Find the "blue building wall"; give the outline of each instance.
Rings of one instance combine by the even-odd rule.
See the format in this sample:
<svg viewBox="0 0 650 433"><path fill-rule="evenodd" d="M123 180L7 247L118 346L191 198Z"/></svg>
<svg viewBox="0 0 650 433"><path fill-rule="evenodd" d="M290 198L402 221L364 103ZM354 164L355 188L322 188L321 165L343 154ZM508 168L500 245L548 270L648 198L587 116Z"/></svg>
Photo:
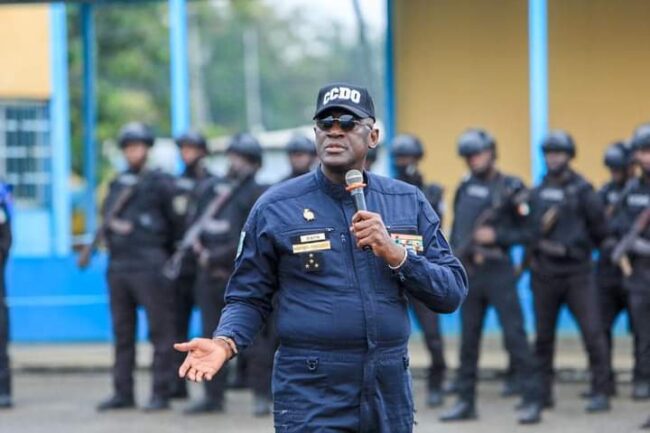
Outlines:
<svg viewBox="0 0 650 433"><path fill-rule="evenodd" d="M76 268L75 257L55 258L14 258L10 260L7 271L8 301L10 309L11 329L12 340L16 342L103 342L111 340L111 332L107 285L105 281L106 256L98 253L87 270L81 271ZM533 330L532 300L528 285L528 278L526 274L522 279L519 291L522 301L528 329ZM443 332L448 335L455 335L460 332L458 312L454 314L441 316ZM576 333L576 328L565 310L560 318L560 328L562 333ZM498 332L499 328L495 313L491 310L485 323L489 332ZM140 311L138 337L145 340L147 333L145 314ZM192 335L199 335L199 315L195 312L192 322ZM619 320L616 332L626 332L627 328L626 320Z"/></svg>

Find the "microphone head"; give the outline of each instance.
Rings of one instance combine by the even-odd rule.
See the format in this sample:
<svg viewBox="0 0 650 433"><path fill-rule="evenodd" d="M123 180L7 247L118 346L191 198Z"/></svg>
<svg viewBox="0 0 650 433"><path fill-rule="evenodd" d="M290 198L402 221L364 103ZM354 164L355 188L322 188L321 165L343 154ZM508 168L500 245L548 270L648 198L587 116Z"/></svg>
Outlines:
<svg viewBox="0 0 650 433"><path fill-rule="evenodd" d="M345 175L345 182L347 186L351 186L357 184L363 184L363 175L359 170L353 169L348 171Z"/></svg>

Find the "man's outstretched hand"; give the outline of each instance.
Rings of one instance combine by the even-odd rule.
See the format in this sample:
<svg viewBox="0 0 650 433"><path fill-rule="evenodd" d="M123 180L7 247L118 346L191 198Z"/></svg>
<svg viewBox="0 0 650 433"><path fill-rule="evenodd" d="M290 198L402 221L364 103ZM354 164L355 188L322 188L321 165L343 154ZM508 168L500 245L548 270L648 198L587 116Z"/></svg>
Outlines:
<svg viewBox="0 0 650 433"><path fill-rule="evenodd" d="M229 352L225 343L206 338L195 338L188 342L174 344L174 348L181 352L187 352L187 357L180 367L178 372L180 377L186 377L190 380L198 382L202 382L204 379L209 381L218 373L229 357Z"/></svg>

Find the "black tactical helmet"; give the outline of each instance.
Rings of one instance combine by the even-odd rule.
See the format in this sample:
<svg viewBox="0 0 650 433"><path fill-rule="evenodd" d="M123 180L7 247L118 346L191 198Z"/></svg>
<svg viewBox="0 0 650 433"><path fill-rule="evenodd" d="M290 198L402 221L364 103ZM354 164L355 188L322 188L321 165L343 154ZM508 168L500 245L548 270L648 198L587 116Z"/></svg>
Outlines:
<svg viewBox="0 0 650 433"><path fill-rule="evenodd" d="M493 136L490 135L486 130L479 128L471 128L462 133L458 139L457 143L458 149L458 154L463 157L468 157L482 152L488 150L496 151L496 142Z"/></svg>
<svg viewBox="0 0 650 433"><path fill-rule="evenodd" d="M633 151L643 149L650 148L650 123L639 125L636 129L631 140L631 146Z"/></svg>
<svg viewBox="0 0 650 433"><path fill-rule="evenodd" d="M542 142L541 148L544 153L555 151L568 153L573 158L576 153L576 149L574 141L570 134L562 130L551 130L546 136Z"/></svg>
<svg viewBox="0 0 650 433"><path fill-rule="evenodd" d="M315 143L310 139L304 136L296 135L287 143L286 148L287 153L308 153L316 156L316 150Z"/></svg>
<svg viewBox="0 0 650 433"><path fill-rule="evenodd" d="M153 146L155 139L152 129L146 124L139 122L129 122L122 127L119 133L118 140L120 148L124 148L129 142L143 142L149 147Z"/></svg>
<svg viewBox="0 0 650 433"><path fill-rule="evenodd" d="M244 132L236 134L232 137L227 149L227 153L235 153L245 157L256 163L261 164L262 160L262 148L259 142L252 134Z"/></svg>
<svg viewBox="0 0 650 433"><path fill-rule="evenodd" d="M412 156L420 159L424 153L423 146L420 140L416 136L408 134L402 134L393 138L391 145L391 153L393 157Z"/></svg>
<svg viewBox="0 0 650 433"><path fill-rule="evenodd" d="M608 147L604 155L604 164L608 167L612 169L623 169L627 167L630 163L630 158L629 151L626 146L624 142L616 142Z"/></svg>
<svg viewBox="0 0 650 433"><path fill-rule="evenodd" d="M372 163L376 162L378 155L378 146L371 148L369 148L367 153L366 156L366 161Z"/></svg>
<svg viewBox="0 0 650 433"><path fill-rule="evenodd" d="M175 139L176 144L180 147L183 145L193 146L203 150L207 152L207 142L205 137L200 133L196 131L190 130L177 136Z"/></svg>

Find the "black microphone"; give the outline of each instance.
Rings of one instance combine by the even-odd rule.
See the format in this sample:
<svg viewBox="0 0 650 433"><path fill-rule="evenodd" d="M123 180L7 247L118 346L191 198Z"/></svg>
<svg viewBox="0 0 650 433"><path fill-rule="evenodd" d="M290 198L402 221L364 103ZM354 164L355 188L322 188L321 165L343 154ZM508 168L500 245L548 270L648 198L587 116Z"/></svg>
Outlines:
<svg viewBox="0 0 650 433"><path fill-rule="evenodd" d="M354 202L357 211L366 211L367 209L365 198L363 191L365 185L363 182L363 175L359 170L353 169L347 172L345 176L345 182L347 186L347 190L350 192Z"/></svg>

